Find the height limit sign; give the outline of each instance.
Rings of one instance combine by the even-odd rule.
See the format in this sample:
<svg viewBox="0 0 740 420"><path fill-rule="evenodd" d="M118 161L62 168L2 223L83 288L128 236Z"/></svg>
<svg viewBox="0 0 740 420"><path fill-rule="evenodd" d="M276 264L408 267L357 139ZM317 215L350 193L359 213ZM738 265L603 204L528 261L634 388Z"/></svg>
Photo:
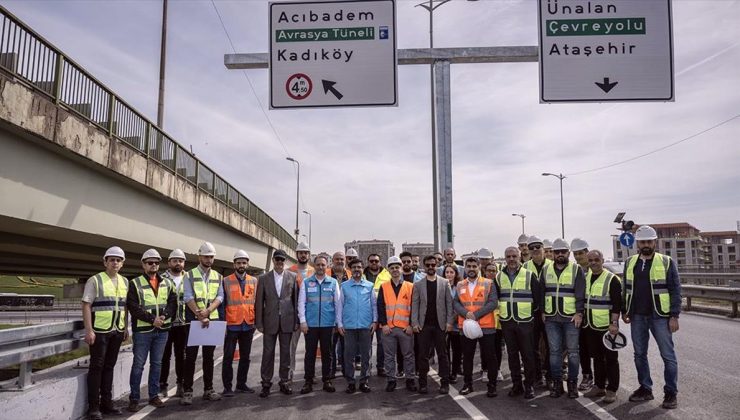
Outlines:
<svg viewBox="0 0 740 420"><path fill-rule="evenodd" d="M552 102L662 101L674 101L674 93L671 0L539 0L540 90L540 102Z"/></svg>
<svg viewBox="0 0 740 420"><path fill-rule="evenodd" d="M352 0L348 1L279 2L270 3L270 105L271 109L294 108L366 106L397 106L397 73L395 7L395 0Z"/></svg>

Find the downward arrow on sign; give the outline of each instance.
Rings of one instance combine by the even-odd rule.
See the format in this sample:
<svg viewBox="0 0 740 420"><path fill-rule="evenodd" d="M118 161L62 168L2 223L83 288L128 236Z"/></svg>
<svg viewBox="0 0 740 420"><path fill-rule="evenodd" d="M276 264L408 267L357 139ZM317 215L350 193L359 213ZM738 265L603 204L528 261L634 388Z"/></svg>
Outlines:
<svg viewBox="0 0 740 420"><path fill-rule="evenodd" d="M603 80L603 83L595 82L595 84L599 87L606 93L607 93L619 83L617 82L610 83L610 79L606 76Z"/></svg>

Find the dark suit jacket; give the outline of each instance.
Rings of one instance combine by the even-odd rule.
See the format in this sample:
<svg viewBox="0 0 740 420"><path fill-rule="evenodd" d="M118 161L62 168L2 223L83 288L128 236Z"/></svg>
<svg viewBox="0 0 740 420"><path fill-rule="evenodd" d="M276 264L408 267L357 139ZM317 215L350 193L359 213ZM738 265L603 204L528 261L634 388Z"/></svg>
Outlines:
<svg viewBox="0 0 740 420"><path fill-rule="evenodd" d="M436 297L437 323L442 331L446 331L446 326L453 324L455 316L453 306L451 292L448 281L444 277L437 276L436 284L437 290ZM414 283L412 298L412 310L411 323L413 327L424 327L425 323L427 306L427 283L426 277Z"/></svg>
<svg viewBox="0 0 740 420"><path fill-rule="evenodd" d="M282 293L278 297L275 285L274 273L272 270L258 277L258 283L256 291L255 314L255 320L256 328L266 334L276 334L280 331L284 333L292 332L298 327L298 318L297 307L298 291L296 279L296 274L286 269L283 273Z"/></svg>

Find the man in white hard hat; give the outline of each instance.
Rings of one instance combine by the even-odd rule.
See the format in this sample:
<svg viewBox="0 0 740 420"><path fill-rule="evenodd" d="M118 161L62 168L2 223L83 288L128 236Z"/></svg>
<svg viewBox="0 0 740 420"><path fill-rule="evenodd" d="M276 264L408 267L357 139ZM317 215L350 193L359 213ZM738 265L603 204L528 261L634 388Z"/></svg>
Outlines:
<svg viewBox="0 0 740 420"><path fill-rule="evenodd" d="M625 286L623 295L624 299L623 320L631 325L631 336L634 348L635 361L640 387L629 397L630 401L644 401L653 399L650 369L647 356L649 343L649 332L653 334L665 366L664 374L665 378L663 408L672 409L677 407L677 386L678 366L672 336L680 329L678 320L681 309L681 286L677 268L671 257L656 252L657 233L651 226L643 225L638 228L635 234L635 238L640 254L632 256L626 261L624 275Z"/></svg>
<svg viewBox="0 0 740 420"><path fill-rule="evenodd" d="M353 248L349 248L346 252L346 264L345 264L348 269L351 267L351 263L354 259L358 259L359 255L357 251Z"/></svg>
<svg viewBox="0 0 740 420"><path fill-rule="evenodd" d="M157 408L163 407L164 403L159 396L159 384L163 354L168 337L168 332L177 309L177 296L174 283L158 274L161 257L156 248L145 251L141 258L143 274L130 281L127 297L127 308L130 314L133 333L133 353L134 357L130 375L130 390L128 411L137 412L140 408L139 404L141 380L147 358L149 358L148 389L149 404Z"/></svg>
<svg viewBox="0 0 740 420"><path fill-rule="evenodd" d="M603 402L608 403L615 402L620 383L618 352L613 350L608 350L603 344L603 338L606 331L615 336L619 333L619 319L622 308L622 289L619 277L603 268L604 256L599 250L592 250L588 254L590 269L586 276L586 300L584 322L586 328L582 329L581 335L586 337L586 344L594 361L594 387L583 396L590 398L604 397Z"/></svg>
<svg viewBox="0 0 740 420"><path fill-rule="evenodd" d="M550 349L550 370L553 381L550 396L554 398L560 397L564 392L562 380L562 365L564 348L568 350L568 372L567 385L569 398L578 398L577 382L579 370L579 331L583 318L585 298L585 280L583 271L578 265L569 261L570 250L568 243L559 237L553 243L553 249L555 256L554 264L543 270L544 281L543 318Z"/></svg>
<svg viewBox="0 0 740 420"><path fill-rule="evenodd" d="M586 326L585 321L579 334L579 357L582 376L582 380L578 387L579 391L588 392L593 386L593 372L592 368L591 357L587 343L586 334L582 331ZM574 238L571 242L570 248L577 263L583 271L584 275L587 275L589 268L589 264L587 255L589 251L589 245L585 240L578 238ZM590 288L590 283L586 283L586 290Z"/></svg>
<svg viewBox="0 0 740 420"><path fill-rule="evenodd" d="M84 341L88 344L90 353L89 369L87 378L88 418L95 420L102 419L102 414L120 415L122 410L114 405L112 395L112 385L115 367L121 344L127 337L128 314L126 308L126 297L128 293L128 279L118 274L125 260L124 250L114 245L106 251L103 258L105 270L89 278L85 285L82 300L82 312L85 331Z"/></svg>
<svg viewBox="0 0 740 420"><path fill-rule="evenodd" d="M535 385L540 387L545 385L542 376L543 367L545 372L545 378L548 388L550 387L551 377L549 367L549 347L545 332L545 327L542 318L542 305L538 305L534 320L534 329L533 334L535 358ZM543 246L544 242L538 237L534 235L529 237L527 246L531 255L531 259L524 264L524 268L535 274L535 281L538 282L539 290L544 289L544 278L542 274L546 267L550 267L553 262L545 257ZM544 351L539 350L542 347Z"/></svg>
<svg viewBox="0 0 740 420"><path fill-rule="evenodd" d="M187 307L186 314L186 322L200 322L202 327L206 328L211 320L219 320L218 307L224 300L224 293L222 285L222 276L212 267L216 253L215 247L210 242L203 242L198 251L199 265L186 273L183 280L184 286L184 301ZM220 400L222 396L214 390L213 385L214 354L215 346L203 346L203 356L202 360L204 391L203 399L207 401L215 401ZM194 374L196 361L200 346L190 346L186 348L184 379L184 394L180 404L185 405L192 404Z"/></svg>
<svg viewBox="0 0 740 420"><path fill-rule="evenodd" d="M543 246L545 257L546 259L550 261L554 261L554 255L552 247L552 243L553 242L548 239L544 239L543 242Z"/></svg>
<svg viewBox="0 0 740 420"><path fill-rule="evenodd" d="M303 279L309 277L315 273L315 269L309 264L310 254L310 248L306 243L302 242L296 246L296 255L297 263L288 268L288 270L296 274L296 283L299 291L302 284ZM296 360L296 352L299 341L302 334L299 328L292 335L290 349L290 368L289 377L291 381L294 375Z"/></svg>
<svg viewBox="0 0 740 420"><path fill-rule="evenodd" d="M222 379L224 390L222 394L226 397L233 397L235 393L232 387L234 354L238 343L239 359L236 381L236 392L245 393L254 393L254 390L247 385L247 380L250 362L251 347L255 329L255 302L257 279L246 273L249 266L249 256L247 252L240 249L234 254L233 259L234 272L223 279L224 301L219 307L220 318L227 322L227 331L224 343L224 353L222 367Z"/></svg>
<svg viewBox="0 0 740 420"><path fill-rule="evenodd" d="M171 358L174 351L176 382L176 396L181 398L184 394L183 381L184 360L189 328L189 324L185 319L185 313L186 307L183 301L184 287L182 280L184 275L184 266L186 259L184 252L179 249L175 249L168 255L168 269L162 275L162 277L168 279L174 284L177 297L177 310L172 322L172 326L169 331L167 343L163 354L160 381L160 394L163 398L168 396L168 382Z"/></svg>
<svg viewBox="0 0 740 420"><path fill-rule="evenodd" d="M529 252L527 244L528 244L529 236L523 233L518 237L517 241L518 247L520 251L521 257L521 263L523 264L527 262L531 258Z"/></svg>

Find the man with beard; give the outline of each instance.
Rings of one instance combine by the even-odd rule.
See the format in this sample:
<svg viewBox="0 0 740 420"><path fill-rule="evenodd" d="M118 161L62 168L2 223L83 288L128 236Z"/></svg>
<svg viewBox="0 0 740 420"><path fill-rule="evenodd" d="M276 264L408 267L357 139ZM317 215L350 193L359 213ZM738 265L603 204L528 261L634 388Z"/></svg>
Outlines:
<svg viewBox="0 0 740 420"><path fill-rule="evenodd" d="M533 334L535 358L535 386L541 386L545 385L542 376L542 371L544 367L548 389L550 386L551 378L549 366L549 347L542 318L542 307L540 304L536 311L533 325L534 329ZM538 284L540 291L544 286L544 280L542 274L546 267L552 266L553 261L546 259L543 248L544 242L534 235L529 238L527 245L532 258L524 264L524 268L533 273ZM541 345L541 341L544 352L540 351Z"/></svg>
<svg viewBox="0 0 740 420"><path fill-rule="evenodd" d="M528 244L529 236L525 234L523 234L518 237L517 243L521 256L521 263L523 264L527 262L531 258L529 252L528 248Z"/></svg>
<svg viewBox="0 0 740 420"><path fill-rule="evenodd" d="M465 278L465 268L462 266L460 266L455 262L456 252L454 248L446 248L443 253L444 261L438 266L438 270L437 274L440 276L444 276L444 267L447 265L451 265L455 267L458 271L461 277L461 278Z"/></svg>
<svg viewBox="0 0 740 420"><path fill-rule="evenodd" d="M390 280L391 276L387 269L381 265L381 258L379 254L371 253L368 257L368 266L364 271L364 275L366 279L373 284L373 290L377 301L378 293L382 284ZM375 332L376 346L376 363L377 375L380 377L385 377L386 373L384 365L384 352L382 344L382 332L380 328L377 328Z"/></svg>
<svg viewBox="0 0 740 420"><path fill-rule="evenodd" d="M343 360L344 346L344 338L336 331L332 333L331 344L331 364L330 375L331 379L336 379L336 372L338 365L342 372L344 376L344 364ZM335 279L339 285L351 278L351 273L346 264L347 260L343 252L339 251L333 254L332 259L332 267L326 270L326 275ZM352 247L350 250L356 253Z"/></svg>
<svg viewBox="0 0 740 420"><path fill-rule="evenodd" d="M631 335L634 348L634 356L640 387L629 397L630 401L644 401L653 399L650 369L647 356L650 331L656 341L665 366L664 374L665 380L663 408L672 409L677 407L677 386L678 366L672 336L679 328L678 318L681 310L681 288L678 270L670 257L656 252L657 232L649 226L645 225L637 229L634 237L641 254L632 256L626 261L624 274L625 284L623 295L625 303L622 314L625 323L631 324Z"/></svg>
<svg viewBox="0 0 740 420"><path fill-rule="evenodd" d="M169 254L168 261L168 268L161 276L171 281L174 285L178 303L176 313L174 317L165 348L162 361L162 367L160 377L160 394L162 398L167 397L168 381L171 359L174 349L176 381L177 386L175 396L181 398L183 395L183 370L187 336L189 329L189 324L185 319L185 305L183 301L183 285L182 281L184 272L184 265L186 257L183 251L179 249L175 249Z"/></svg>
<svg viewBox="0 0 740 420"><path fill-rule="evenodd" d="M288 270L296 274L296 284L299 291L303 280L304 279L314 274L315 270L309 265L310 251L310 247L301 241L296 248L296 252L297 264L292 265ZM289 379L292 381L295 369L296 359L296 351L301 334L302 334L299 328L292 335L290 346L290 364Z"/></svg>
<svg viewBox="0 0 740 420"><path fill-rule="evenodd" d="M579 353L581 372L583 376L582 380L578 387L579 391L588 392L593 386L593 372L592 368L591 357L587 343L587 334L582 330L587 327L585 321L579 333ZM574 238L571 242L571 251L577 263L581 268L584 274L587 275L589 268L589 264L587 255L589 251L587 242L579 238ZM586 290L590 289L590 284L586 281Z"/></svg>
<svg viewBox="0 0 740 420"><path fill-rule="evenodd" d="M550 261L554 261L554 255L552 247L552 242L548 239L544 239L543 242L543 246L544 250L545 258Z"/></svg>

